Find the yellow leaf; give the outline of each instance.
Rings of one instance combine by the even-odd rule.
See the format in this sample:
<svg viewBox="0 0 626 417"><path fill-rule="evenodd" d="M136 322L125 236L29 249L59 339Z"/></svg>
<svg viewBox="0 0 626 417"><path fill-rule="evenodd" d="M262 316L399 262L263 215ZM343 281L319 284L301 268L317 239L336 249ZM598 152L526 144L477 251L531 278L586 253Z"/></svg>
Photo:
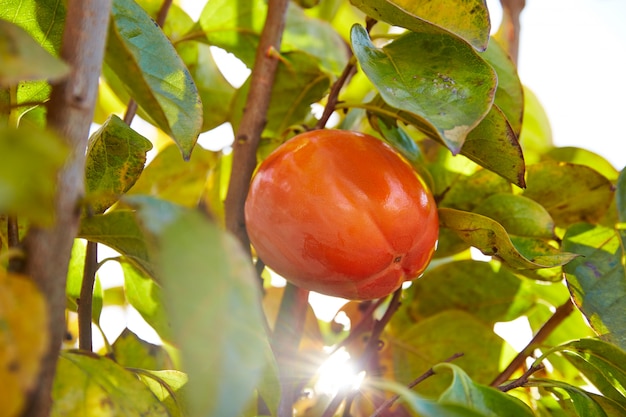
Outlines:
<svg viewBox="0 0 626 417"><path fill-rule="evenodd" d="M40 361L48 344L46 305L45 299L36 286L29 277L13 274L0 270L0 379L3 387L0 391L0 417L17 416L24 405L26 393L32 388L36 381L40 366Z"/></svg>

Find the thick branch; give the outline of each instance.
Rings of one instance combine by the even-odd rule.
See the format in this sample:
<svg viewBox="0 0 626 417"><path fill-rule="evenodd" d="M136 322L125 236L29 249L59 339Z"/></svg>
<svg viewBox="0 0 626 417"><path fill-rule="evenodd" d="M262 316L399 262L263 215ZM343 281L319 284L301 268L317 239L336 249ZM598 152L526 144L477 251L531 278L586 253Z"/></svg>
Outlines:
<svg viewBox="0 0 626 417"><path fill-rule="evenodd" d="M252 69L250 87L245 108L239 128L235 136L235 141L233 147L233 167L225 203L225 217L227 229L239 239L245 249L249 252L249 239L245 227L244 204L249 188L249 183L256 165L256 153L262 132L266 124L266 118L278 62L278 57L285 21L288 0L269 0L267 19L261 36L256 55L254 68Z"/></svg>
<svg viewBox="0 0 626 417"><path fill-rule="evenodd" d="M49 323L49 341L46 353L42 361L38 384L31 396L28 408L23 415L29 417L44 417L49 415L51 404L51 390L59 351L65 330L65 292L66 278L71 249L78 228L80 212L79 202L84 190L84 174L85 152L98 89L98 80L101 70L111 5L111 0L68 0L66 20L61 56L72 68L70 77L65 81L53 87L48 112L48 126L65 140L71 151L63 170L59 173L56 200L56 220L51 228L31 228L23 241L26 255L24 272L32 277L48 300L47 312Z"/></svg>
<svg viewBox="0 0 626 417"><path fill-rule="evenodd" d="M497 386L508 380L519 367L522 366L526 359L533 351L537 347L553 332L555 328L559 326L574 310L574 306L570 298L565 303L557 308L555 312L541 328L528 344L511 362L507 367L491 384L491 386Z"/></svg>

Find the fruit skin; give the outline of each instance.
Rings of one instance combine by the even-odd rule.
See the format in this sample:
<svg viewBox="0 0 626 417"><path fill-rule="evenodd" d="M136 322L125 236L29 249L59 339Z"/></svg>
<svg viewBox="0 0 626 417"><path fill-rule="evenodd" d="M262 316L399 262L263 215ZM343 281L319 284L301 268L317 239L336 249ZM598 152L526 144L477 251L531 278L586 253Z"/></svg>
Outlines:
<svg viewBox="0 0 626 417"><path fill-rule="evenodd" d="M300 134L281 145L262 162L252 180L245 207L247 230L252 244L265 264L296 286L329 295L350 299L360 300L380 298L394 292L405 281L417 278L426 268L434 252L438 235L437 207L432 195L412 168L386 144L371 136L351 131L333 130L316 130Z"/></svg>

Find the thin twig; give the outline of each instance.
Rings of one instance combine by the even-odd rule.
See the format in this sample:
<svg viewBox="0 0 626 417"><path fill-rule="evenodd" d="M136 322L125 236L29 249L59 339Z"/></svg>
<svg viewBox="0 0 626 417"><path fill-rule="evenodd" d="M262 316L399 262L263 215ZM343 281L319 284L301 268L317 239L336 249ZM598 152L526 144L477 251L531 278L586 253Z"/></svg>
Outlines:
<svg viewBox="0 0 626 417"><path fill-rule="evenodd" d="M361 320L351 327L349 334L342 340L334 346L330 353L331 354L346 346L361 335L364 332L368 330L367 326L370 326L374 323L373 318L373 314L380 306L385 300L385 297L379 299L374 303L370 303L367 307L367 309L363 312Z"/></svg>
<svg viewBox="0 0 626 417"><path fill-rule="evenodd" d="M156 22L161 28L164 26L167 15L173 2L173 0L164 0L157 14L156 18Z"/></svg>
<svg viewBox="0 0 626 417"><path fill-rule="evenodd" d="M383 412L392 406L400 397L400 395L396 395L386 401L378 407L370 417L376 417L380 416ZM410 390L426 379L434 375L435 373L432 367L412 381L411 383L407 385ZM463 356L463 353L455 353L455 354L443 361L446 362L451 362L460 357Z"/></svg>
<svg viewBox="0 0 626 417"><path fill-rule="evenodd" d="M136 101L132 98L128 102L127 106L126 111L123 118L124 123L125 123L129 126L130 126L136 114L138 109L138 105Z"/></svg>
<svg viewBox="0 0 626 417"><path fill-rule="evenodd" d="M19 244L19 229L18 220L16 216L8 216L7 221L7 240L9 248L16 248Z"/></svg>
<svg viewBox="0 0 626 417"><path fill-rule="evenodd" d="M541 370L545 368L545 367L541 362L532 366L527 370L525 371L523 375L507 384L499 386L498 389L503 392L506 392L512 389L520 387L526 384L530 376L536 372Z"/></svg>
<svg viewBox="0 0 626 417"><path fill-rule="evenodd" d="M86 250L83 277L81 287L78 309L79 345L79 349L84 350L92 351L92 321L93 291L98 263L97 259L98 251L98 243L89 241L88 240Z"/></svg>
<svg viewBox="0 0 626 417"><path fill-rule="evenodd" d="M13 250L17 250L20 244L19 231L19 227L18 218L15 216L7 216L7 243L9 251ZM8 263L8 271L17 271L24 261L20 257L10 256Z"/></svg>
<svg viewBox="0 0 626 417"><path fill-rule="evenodd" d="M399 307L402 290L401 288L394 292L386 311L381 319L375 322L370 337L362 355L358 359L357 369L362 369L367 372L371 370L371 361L375 358L379 348L380 337L385 327ZM343 387L335 396L322 415L322 417L332 417L343 401L346 400L346 407L353 402L354 398L358 393L350 387Z"/></svg>
<svg viewBox="0 0 626 417"><path fill-rule="evenodd" d="M322 115L316 124L315 129L323 129L326 125L330 117L335 110L335 106L337 105L339 93L347 81L356 71L356 58L351 57L339 78L335 82L332 86Z"/></svg>
<svg viewBox="0 0 626 417"><path fill-rule="evenodd" d="M544 324L524 349L522 349L506 368L494 380L490 385L495 387L508 380L519 367L522 366L528 356L532 353L535 348L545 341L548 336L574 311L574 306L572 301L569 298L563 305L559 306L551 317Z"/></svg>
<svg viewBox="0 0 626 417"><path fill-rule="evenodd" d="M316 124L314 129L323 129L334 111L338 103L338 96L345 83L353 76L356 71L356 58L352 55L342 73L332 86L322 115ZM369 17L366 20L366 29L368 34L377 21Z"/></svg>

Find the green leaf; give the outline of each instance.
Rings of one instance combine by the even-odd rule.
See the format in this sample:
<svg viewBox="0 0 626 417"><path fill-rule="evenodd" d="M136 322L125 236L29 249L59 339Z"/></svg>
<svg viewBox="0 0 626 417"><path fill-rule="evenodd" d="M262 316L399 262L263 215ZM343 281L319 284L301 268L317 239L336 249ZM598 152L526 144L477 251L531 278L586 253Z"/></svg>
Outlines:
<svg viewBox="0 0 626 417"><path fill-rule="evenodd" d="M302 51L314 57L319 61L319 65L324 72L330 73L338 76L343 70L348 62L349 56L349 49L347 44L332 26L327 22L308 16L302 9L291 3L290 3L287 11L286 24L281 50L288 51Z"/></svg>
<svg viewBox="0 0 626 417"><path fill-rule="evenodd" d="M97 214L101 214L118 201L120 196L130 189L140 176L145 164L147 152L152 148L151 142L136 132L116 116L112 115L91 137L88 145L85 167L85 183L86 191L91 194L88 198L91 209Z"/></svg>
<svg viewBox="0 0 626 417"><path fill-rule="evenodd" d="M533 387L540 387L552 393L558 398L560 403L564 403L571 406L575 412L574 416L585 417L608 417L598 402L594 401L594 396L581 388L568 384L564 382L537 378L533 378L526 383L526 386Z"/></svg>
<svg viewBox="0 0 626 417"><path fill-rule="evenodd" d="M478 126L469 133L463 146L460 150L460 154L521 187L525 185L524 178L524 172L525 168L524 159L520 146L503 113L494 105L484 119L480 122ZM433 127L429 126L425 121L418 116L409 112L393 108L385 103L378 94L368 103L364 105L371 120L373 115L385 120L394 119L418 129L423 136L439 142L444 143ZM433 174L436 183L440 175ZM437 163L435 169L443 169ZM460 161L457 157L456 161Z"/></svg>
<svg viewBox="0 0 626 417"><path fill-rule="evenodd" d="M440 207L447 207L467 211L472 211L484 200L493 194L504 193L511 193L512 189L510 183L489 170L481 169L468 176L462 176L458 181L454 182L447 191L438 205Z"/></svg>
<svg viewBox="0 0 626 417"><path fill-rule="evenodd" d="M197 89L189 72L169 40L143 9L132 0L114 0L105 57L105 62L123 82L136 102L144 109L155 124L174 139L181 151L184 159L188 159L195 144L202 125L202 106Z"/></svg>
<svg viewBox="0 0 626 417"><path fill-rule="evenodd" d="M620 404L624 407L626 406L626 352L614 345L601 340L588 338L573 341L557 347L551 351L551 353L558 352L567 359L582 372L589 381L605 396Z"/></svg>
<svg viewBox="0 0 626 417"><path fill-rule="evenodd" d="M523 189L526 185L524 177L525 169L525 162L521 147L516 136L501 110L494 104L484 119L468 134L461 150L461 154L483 167L491 170L516 185Z"/></svg>
<svg viewBox="0 0 626 417"><path fill-rule="evenodd" d="M598 335L604 339L626 350L626 323L623 318L626 310L626 273L623 263L624 254L620 239L615 229L581 223L573 226L567 230L563 239L563 249L583 255L564 267L567 281L574 300Z"/></svg>
<svg viewBox="0 0 626 417"><path fill-rule="evenodd" d="M593 169L583 165L552 161L547 161L527 166L527 187L523 195L536 201L548 210L557 226L566 226L579 222L585 222L594 223L600 220L610 206L614 196L613 185L608 179Z"/></svg>
<svg viewBox="0 0 626 417"><path fill-rule="evenodd" d="M407 383L413 380L434 364L438 363L458 353L464 354L454 361L467 372L471 378L480 383L489 383L499 373L499 361L504 349L508 351L513 350L501 338L494 333L492 327L467 312L456 310L446 310L403 328L393 328L394 337L388 341L392 350L395 379L401 383ZM417 391L426 395L439 395L450 385L450 379L447 374L426 379L416 387Z"/></svg>
<svg viewBox="0 0 626 417"><path fill-rule="evenodd" d="M530 408L520 400L491 387L475 383L458 365L447 363L439 363L432 368L437 373L441 373L447 371L451 371L453 375L453 380L449 387L439 398L440 403L464 405L485 415L496 417L501 416L504 411L507 417L533 417L534 415Z"/></svg>
<svg viewBox="0 0 626 417"><path fill-rule="evenodd" d="M553 160L561 162L566 162L574 164L583 165L593 169L610 180L613 181L618 178L618 171L603 157L586 149L574 147L559 147L551 149L544 154L543 157L548 160Z"/></svg>
<svg viewBox="0 0 626 417"><path fill-rule="evenodd" d="M64 2L57 0L21 0L19 1L5 1L0 9L0 18L14 23L26 30L45 50L55 56L59 55L64 27L66 11Z"/></svg>
<svg viewBox="0 0 626 417"><path fill-rule="evenodd" d="M543 244L537 239L530 240L517 239L525 253L520 252L507 233L503 226L494 220L479 214L467 212L446 208L439 208L439 215L440 226L448 228L454 231L467 243L481 250L485 255L496 256L513 269L528 269L549 268L566 264L578 255L572 253L562 252L551 246ZM535 247L528 243L536 243Z"/></svg>
<svg viewBox="0 0 626 417"><path fill-rule="evenodd" d="M4 2L0 8L0 18L15 24L23 29L52 56L58 57L61 46L61 41L65 25L65 3L57 0L23 0L19 1ZM13 103L9 97L0 98L0 109L4 107L9 108L13 106L12 111L18 115L21 124L31 122L41 127L45 126L46 107L42 105L49 97L51 89L47 81L27 81L19 83Z"/></svg>
<svg viewBox="0 0 626 417"><path fill-rule="evenodd" d="M482 201L473 211L491 218L495 220L503 226L509 234L519 236L542 238L551 239L555 237L554 231L555 225L550 215L545 208L533 200L523 196L507 193L495 194Z"/></svg>
<svg viewBox="0 0 626 417"><path fill-rule="evenodd" d="M188 395L190 415L237 416L253 397L253 392L265 369L269 346L262 316L260 288L254 269L233 237L227 234L198 212L151 198L134 197L128 201L137 206L140 219L155 246L158 261L158 275L163 283L167 309L176 341L181 350L183 365L189 376ZM164 219L155 228L154 218Z"/></svg>
<svg viewBox="0 0 626 417"><path fill-rule="evenodd" d="M129 210L115 210L105 214L90 216L82 218L79 230L78 237L103 244L115 250L126 257L125 258L139 268L145 271L149 276L154 277L154 266L145 239L144 233L138 224L133 211Z"/></svg>
<svg viewBox="0 0 626 417"><path fill-rule="evenodd" d="M18 129L0 127L0 154L3 160L0 166L0 213L15 215L37 224L48 225L54 220L54 201L57 184L57 174L64 164L67 153L67 148L63 141L52 132L30 126L25 126Z"/></svg>
<svg viewBox="0 0 626 417"><path fill-rule="evenodd" d="M480 413L462 405L450 404L443 404L428 398L422 397L405 386L394 381L384 380L372 378L368 378L364 384L364 388L370 388L388 391L396 394L413 410L421 417L488 417L484 414Z"/></svg>
<svg viewBox="0 0 626 417"><path fill-rule="evenodd" d="M173 368L172 362L166 350L161 346L149 343L141 339L126 327L111 346L116 363L126 368L137 368L147 370L156 370L169 369Z"/></svg>
<svg viewBox="0 0 626 417"><path fill-rule="evenodd" d="M219 166L220 154L206 150L201 147L196 147L189 161L181 160L180 155L175 146L171 145L161 150L144 170L140 178L129 191L127 195L136 195L140 194L157 196L168 201L189 207L196 207L204 192L207 180Z"/></svg>
<svg viewBox="0 0 626 417"><path fill-rule="evenodd" d="M226 79L218 68L208 45L195 42L192 44L195 48L195 53L182 56L196 84L203 106L203 119L202 132L207 131L216 127L228 121L232 111L231 106L236 90ZM189 43L183 43L178 46L179 52L183 45L189 45Z"/></svg>
<svg viewBox="0 0 626 417"><path fill-rule="evenodd" d="M163 404L168 410L170 417L183 417L188 416L184 407L184 396L185 386L188 382L188 378L186 374L182 372L174 370L153 371L147 370L143 370L137 373L137 377L146 384L152 392Z"/></svg>
<svg viewBox="0 0 626 417"><path fill-rule="evenodd" d="M70 260L68 266L68 271L66 285L67 308L77 313L80 294L80 290L84 271L84 267L86 247L85 242L79 239L75 239L72 248Z"/></svg>
<svg viewBox="0 0 626 417"><path fill-rule="evenodd" d="M393 25L403 27L415 32L420 32L426 30L433 31L448 31L463 39L477 49L482 51L486 48L489 39L490 25L489 13L484 1L478 0L453 0L416 2L408 0L351 0L352 4L374 19L384 21Z"/></svg>
<svg viewBox="0 0 626 417"><path fill-rule="evenodd" d="M259 39L265 20L267 12L267 3L263 0L254 0L233 2L232 0L211 0L211 4L207 3L201 13L198 21L199 29L203 31L209 44L226 50L232 53L240 59L250 68L254 67L255 55ZM189 31L193 34L198 28Z"/></svg>
<svg viewBox="0 0 626 417"><path fill-rule="evenodd" d="M263 0L252 0L234 3L230 0L213 0L203 9L198 22L198 27L194 27L190 32L190 36L195 34L199 28L205 35L208 43L232 53L246 64L249 69L254 66L256 51L267 13L267 2ZM281 53L299 51L314 56L324 70L337 75L342 71L348 60L348 49L342 39L329 23L308 16L296 4L289 4L287 11L285 27L281 49Z"/></svg>
<svg viewBox="0 0 626 417"><path fill-rule="evenodd" d="M21 81L45 79L55 81L62 79L68 74L69 68L65 63L52 55L44 49L24 30L18 26L4 20L0 19L0 58L3 64L0 68L0 88L16 85Z"/></svg>
<svg viewBox="0 0 626 417"><path fill-rule="evenodd" d="M469 260L463 260L443 264L435 268L429 269L405 291L406 303L408 313L414 321L418 322L426 318L446 310L460 310L471 314L485 322L492 324L496 322L513 320L529 309L534 303L536 299L527 281L523 281L505 268L501 268L495 263L480 262Z"/></svg>
<svg viewBox="0 0 626 417"><path fill-rule="evenodd" d="M506 51L494 38L490 38L488 48L481 55L494 69L497 73L498 81L494 104L504 113L516 137L520 135L524 111L524 93L522 85L518 75L516 66L511 59Z"/></svg>
<svg viewBox="0 0 626 417"><path fill-rule="evenodd" d="M58 361L52 394L53 402L51 416L55 417L76 416L103 416L101 415L136 417L167 417L168 413L165 408L145 385L135 377L135 375L109 359L90 354L68 351L62 351Z"/></svg>
<svg viewBox="0 0 626 417"><path fill-rule="evenodd" d="M321 100L327 92L330 85L330 80L327 74L320 71L316 60L307 54L299 52L290 52L281 55L274 83L272 87L272 93L268 109L267 120L263 133L263 137L278 138L291 126L297 124L302 124L307 115L311 113L311 104ZM237 93L233 106L235 110L231 121L236 131L241 119L250 87L250 78Z"/></svg>
<svg viewBox="0 0 626 417"><path fill-rule="evenodd" d="M376 87L385 101L394 107L411 113L420 118L431 127L451 151L456 154L460 151L467 135L488 113L493 103L497 84L497 76L491 67L477 55L475 51L462 41L451 35L426 31L408 33L393 41L382 48L378 48L372 43L366 30L362 26L356 25L352 29L351 36L353 50L364 72Z"/></svg>
<svg viewBox="0 0 626 417"><path fill-rule="evenodd" d="M163 340L172 341L172 330L164 308L164 297L161 286L139 269L135 267L132 263L122 260L120 263L124 276L124 286L126 298L129 304L133 306L147 323L152 327Z"/></svg>

